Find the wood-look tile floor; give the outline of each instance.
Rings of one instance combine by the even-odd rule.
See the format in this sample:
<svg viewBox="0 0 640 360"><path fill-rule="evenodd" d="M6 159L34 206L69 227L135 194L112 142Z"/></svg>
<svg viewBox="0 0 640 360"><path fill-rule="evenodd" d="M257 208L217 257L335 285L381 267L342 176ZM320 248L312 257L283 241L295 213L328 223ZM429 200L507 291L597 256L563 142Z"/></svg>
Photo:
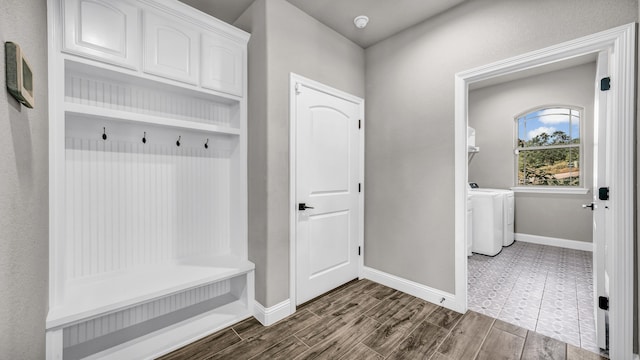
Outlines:
<svg viewBox="0 0 640 360"><path fill-rule="evenodd" d="M471 311L463 315L368 280L358 280L347 284L299 307L294 315L266 328L253 318L248 319L168 354L160 359L314 359L431 359L435 360L470 359L523 359L554 359L577 360L603 359L599 355L508 323Z"/></svg>

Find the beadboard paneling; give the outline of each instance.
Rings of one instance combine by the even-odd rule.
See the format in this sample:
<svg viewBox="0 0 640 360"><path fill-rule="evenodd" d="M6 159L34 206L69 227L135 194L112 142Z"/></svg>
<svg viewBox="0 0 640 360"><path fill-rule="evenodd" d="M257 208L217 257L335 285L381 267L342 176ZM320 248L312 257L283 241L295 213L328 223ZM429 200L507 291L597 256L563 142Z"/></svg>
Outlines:
<svg viewBox="0 0 640 360"><path fill-rule="evenodd" d="M64 328L63 338L65 348L79 344L141 323L214 298L231 292L231 280L223 281L192 289L113 313Z"/></svg>
<svg viewBox="0 0 640 360"><path fill-rule="evenodd" d="M147 86L139 80L135 82L127 81L125 76L104 70L98 71L94 69L90 72L81 65L70 64L65 75L65 102L74 103L130 112L167 117L197 122L233 127L239 127L239 111L237 102L217 102L194 93L174 89L167 91L159 85L152 87Z"/></svg>
<svg viewBox="0 0 640 360"><path fill-rule="evenodd" d="M230 251L230 162L228 150L212 148L177 146L173 143L149 143L120 141L112 136L107 140L72 137L66 138L66 224L67 244L66 248L67 280L118 271L129 270L139 266L160 264L202 255L224 255Z"/></svg>

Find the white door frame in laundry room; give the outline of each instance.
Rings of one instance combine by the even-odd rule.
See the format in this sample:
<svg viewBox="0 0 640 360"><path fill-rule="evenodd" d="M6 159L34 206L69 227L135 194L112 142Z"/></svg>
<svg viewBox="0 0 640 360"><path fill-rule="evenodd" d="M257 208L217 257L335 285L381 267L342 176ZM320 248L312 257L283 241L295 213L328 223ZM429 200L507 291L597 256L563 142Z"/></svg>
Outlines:
<svg viewBox="0 0 640 360"><path fill-rule="evenodd" d="M344 274L353 275L359 278L362 273L364 253L364 133L365 126L364 115L364 100L358 97L296 74L290 73L290 127L289 131L290 173L290 277L289 281L290 287L290 314L295 312L299 296L298 291L300 270L311 269L306 263L304 267L298 267L298 250L300 244L308 244L304 237L308 233L298 234L301 228L297 225L305 225L304 229L309 229L308 223L312 216L318 219L343 212L335 209L331 210L321 208L328 206L328 196L333 194L337 196L341 193L348 196L356 195L357 199L350 198L348 207L355 207L355 211L347 214L348 219L356 215L355 226L355 248L351 248L352 244L348 248L348 262L356 262L355 272L338 270L342 265L331 267ZM299 117L303 117L307 110L312 108L340 112L336 104L348 104L349 114L340 113L351 121L348 126L349 131L348 152L358 151L351 159L358 162L348 171L349 182L345 191L323 191L310 197L306 190L311 190L310 183L305 185L301 173L301 169L311 169L299 165L307 151L300 147L299 131L298 127ZM311 210L310 214L299 209L299 202L314 201L315 210ZM328 272L329 268L309 278L310 284L314 282L326 287L329 282L323 281L317 278ZM300 95L305 91L310 94L314 94L313 106L306 108L312 104L301 100ZM300 199L302 193L306 194ZM331 212L321 213L326 210ZM302 149L302 153L297 153Z"/></svg>
<svg viewBox="0 0 640 360"><path fill-rule="evenodd" d="M525 54L455 74L455 186L455 279L456 301L461 309L467 310L467 256L465 243L466 237L466 217L468 164L467 159L468 93L471 84L489 79L539 67L590 54L604 54L608 55L611 84L606 113L607 143L605 157L611 181L608 185L611 191L608 203L610 219L605 230L610 252L606 255L611 264L609 320L610 338L609 353L612 359L631 359L633 355L633 289L634 193L635 145L634 140L635 100L635 42L636 24L632 23Z"/></svg>

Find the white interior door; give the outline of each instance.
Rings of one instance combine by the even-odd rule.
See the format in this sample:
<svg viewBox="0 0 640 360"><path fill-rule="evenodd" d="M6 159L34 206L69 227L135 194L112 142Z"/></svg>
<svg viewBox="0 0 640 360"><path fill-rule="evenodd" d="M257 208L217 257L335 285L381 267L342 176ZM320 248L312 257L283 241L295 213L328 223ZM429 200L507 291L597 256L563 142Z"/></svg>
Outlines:
<svg viewBox="0 0 640 360"><path fill-rule="evenodd" d="M607 221L610 215L607 205L608 201L599 199L599 188L608 186L609 180L607 176L608 172L606 159L607 149L607 99L609 92L600 90L600 79L608 76L608 54L604 52L599 54L597 62L596 83L596 98L594 109L594 164L593 171L594 175L592 192L593 196L593 241L594 245L593 260L594 282L594 304L595 322L598 346L603 349L608 349L608 345L606 335L608 323L607 318L607 311L600 309L598 301L599 297L609 297L609 276L610 262L607 258L607 239L612 237L607 236Z"/></svg>
<svg viewBox="0 0 640 360"><path fill-rule="evenodd" d="M344 97L325 88L321 90L299 81L295 86L295 113L292 119L296 128L296 219L295 247L296 251L296 304L302 303L357 277L359 251L358 247L360 210L359 206L360 146L359 122L363 104Z"/></svg>

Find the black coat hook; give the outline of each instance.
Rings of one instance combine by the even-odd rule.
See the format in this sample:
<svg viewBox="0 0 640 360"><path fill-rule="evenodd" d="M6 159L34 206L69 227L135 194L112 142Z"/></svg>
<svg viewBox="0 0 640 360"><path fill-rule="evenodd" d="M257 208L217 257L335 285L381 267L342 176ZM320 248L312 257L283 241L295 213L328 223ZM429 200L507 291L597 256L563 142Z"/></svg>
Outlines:
<svg viewBox="0 0 640 360"><path fill-rule="evenodd" d="M208 144L209 140L208 137L204 145L205 149L208 149Z"/></svg>
<svg viewBox="0 0 640 360"><path fill-rule="evenodd" d="M145 131L142 139L142 143L146 143L147 141L146 137L146 133Z"/></svg>
<svg viewBox="0 0 640 360"><path fill-rule="evenodd" d="M176 144L178 147L182 144L180 142L181 136L179 136L177 142L176 140Z"/></svg>
<svg viewBox="0 0 640 360"><path fill-rule="evenodd" d="M104 127L103 126L103 131L102 138L103 140L107 140L106 128Z"/></svg>

